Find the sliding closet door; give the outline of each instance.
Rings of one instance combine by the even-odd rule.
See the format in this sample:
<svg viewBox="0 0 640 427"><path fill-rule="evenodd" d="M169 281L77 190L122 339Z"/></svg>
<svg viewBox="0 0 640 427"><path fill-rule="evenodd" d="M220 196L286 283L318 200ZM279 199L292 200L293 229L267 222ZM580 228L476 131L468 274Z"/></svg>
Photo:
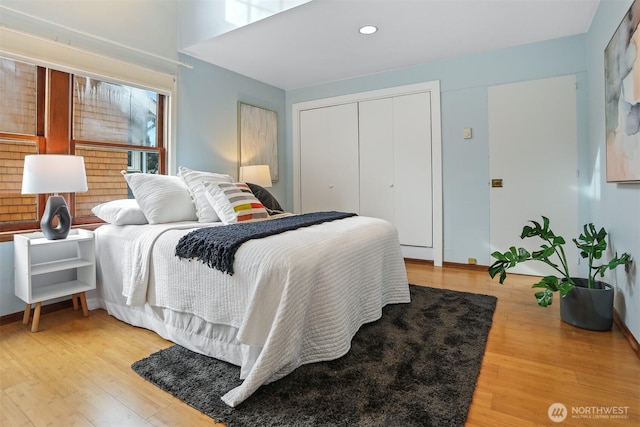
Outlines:
<svg viewBox="0 0 640 427"><path fill-rule="evenodd" d="M415 94L393 97L394 160L395 168L394 188L395 224L398 230L400 241L403 245L422 247L433 247L432 162L431 117L430 92L424 92Z"/></svg>
<svg viewBox="0 0 640 427"><path fill-rule="evenodd" d="M393 223L398 230L400 243L407 246L428 247L433 246L431 139L431 127L430 94L427 92L359 102L360 153L360 202L361 214L385 219Z"/></svg>
<svg viewBox="0 0 640 427"><path fill-rule="evenodd" d="M360 211L361 215L385 219L390 222L394 223L394 185L396 165L394 159L393 98L385 98L369 101L359 102L360 156Z"/></svg>
<svg viewBox="0 0 640 427"><path fill-rule="evenodd" d="M300 116L300 167L302 171L300 182L301 213L331 210L359 213L358 137L358 108L357 103L346 104L301 111Z"/></svg>
<svg viewBox="0 0 640 427"><path fill-rule="evenodd" d="M426 82L418 84L388 88L296 103L292 104L293 162L293 204L295 213L332 208L357 212L363 215L382 218L394 224L397 228L404 257L433 260L435 266L441 266L443 258L442 189L442 160L440 114L440 82ZM334 203L335 198L332 193L346 194L341 203ZM342 184L339 192L335 191L338 180ZM355 139L354 145L345 141ZM339 158L335 158L335 152L340 152ZM347 133L349 137L343 138L342 133ZM352 202L349 207L344 200Z"/></svg>

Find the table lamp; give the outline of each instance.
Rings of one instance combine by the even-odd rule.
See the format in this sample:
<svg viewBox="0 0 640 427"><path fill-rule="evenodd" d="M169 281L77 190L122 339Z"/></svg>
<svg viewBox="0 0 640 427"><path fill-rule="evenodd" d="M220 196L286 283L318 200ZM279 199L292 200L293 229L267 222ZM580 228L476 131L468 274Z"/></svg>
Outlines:
<svg viewBox="0 0 640 427"><path fill-rule="evenodd" d="M245 182L249 182L264 187L272 187L272 183L271 178L269 165L252 165L248 166L240 166L240 181Z"/></svg>
<svg viewBox="0 0 640 427"><path fill-rule="evenodd" d="M66 239L72 222L71 216L65 199L57 193L82 192L88 191L84 162L83 156L50 154L26 155L25 158L21 194L54 194L48 198L41 221L41 229L46 238L50 240ZM57 217L57 225L53 223Z"/></svg>

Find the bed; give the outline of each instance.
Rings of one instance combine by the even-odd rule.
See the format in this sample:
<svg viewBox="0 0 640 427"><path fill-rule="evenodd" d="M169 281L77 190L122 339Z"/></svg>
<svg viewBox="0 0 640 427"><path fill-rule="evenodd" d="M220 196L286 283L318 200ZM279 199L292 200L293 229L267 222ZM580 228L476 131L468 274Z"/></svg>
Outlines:
<svg viewBox="0 0 640 427"><path fill-rule="evenodd" d="M219 271L197 260L179 258L175 254L179 240L196 229L226 226L224 221L202 222L197 215L191 220L145 223L142 219L124 222L112 219L95 231L97 262L97 289L87 295L88 308L104 308L111 315L127 323L152 330L164 338L197 352L241 366L242 384L226 393L221 399L229 406L238 406L262 385L283 377L302 364L338 358L348 352L351 340L361 325L379 319L384 305L410 302L406 272L395 227L383 220L357 216L331 221L248 241L240 246L235 255L233 274ZM259 219L266 222L289 214L281 214ZM126 202L131 206L144 204L137 196L135 201Z"/></svg>

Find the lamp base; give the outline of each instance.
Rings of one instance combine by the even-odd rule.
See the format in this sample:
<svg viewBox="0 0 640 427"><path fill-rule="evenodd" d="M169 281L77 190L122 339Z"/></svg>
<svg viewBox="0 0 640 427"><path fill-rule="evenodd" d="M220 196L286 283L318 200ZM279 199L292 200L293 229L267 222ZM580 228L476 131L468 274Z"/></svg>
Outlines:
<svg viewBox="0 0 640 427"><path fill-rule="evenodd" d="M71 216L65 200L62 196L54 195L48 198L41 221L41 229L46 238L50 240L56 240L65 239L69 232L71 225ZM58 222L54 227L53 222L56 217Z"/></svg>

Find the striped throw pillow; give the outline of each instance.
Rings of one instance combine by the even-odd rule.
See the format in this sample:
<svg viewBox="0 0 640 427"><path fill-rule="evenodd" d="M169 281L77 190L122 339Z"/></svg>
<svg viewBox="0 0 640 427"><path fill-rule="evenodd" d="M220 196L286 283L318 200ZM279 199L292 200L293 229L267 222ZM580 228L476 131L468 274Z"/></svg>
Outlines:
<svg viewBox="0 0 640 427"><path fill-rule="evenodd" d="M268 214L264 206L254 195L246 183L215 183L205 182L204 185L206 198L213 207L216 213L224 224L230 224L254 219L267 218Z"/></svg>

